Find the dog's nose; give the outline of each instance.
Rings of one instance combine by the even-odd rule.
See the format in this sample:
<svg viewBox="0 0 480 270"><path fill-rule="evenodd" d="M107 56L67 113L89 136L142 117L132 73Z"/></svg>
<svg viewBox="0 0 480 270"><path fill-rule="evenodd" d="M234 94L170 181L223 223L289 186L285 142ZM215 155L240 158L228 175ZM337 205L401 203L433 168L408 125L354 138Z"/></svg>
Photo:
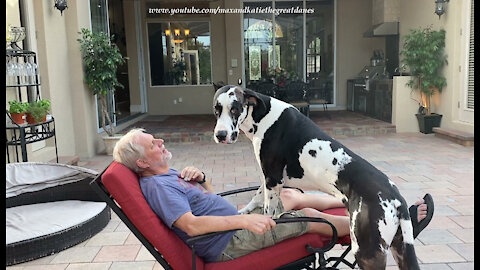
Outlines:
<svg viewBox="0 0 480 270"><path fill-rule="evenodd" d="M216 135L216 137L220 142L225 141L225 140L227 136L227 131L221 130L223 131L218 131Z"/></svg>

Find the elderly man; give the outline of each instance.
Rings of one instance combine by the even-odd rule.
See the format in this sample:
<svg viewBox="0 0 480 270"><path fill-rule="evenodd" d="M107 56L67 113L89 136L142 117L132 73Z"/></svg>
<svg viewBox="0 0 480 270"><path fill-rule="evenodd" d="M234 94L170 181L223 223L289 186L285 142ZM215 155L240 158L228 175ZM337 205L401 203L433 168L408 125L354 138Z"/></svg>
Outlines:
<svg viewBox="0 0 480 270"><path fill-rule="evenodd" d="M168 162L172 157L171 153L166 149L162 139L156 139L151 134L145 133L143 129L132 129L116 145L113 152L114 160L126 166L137 173L140 177L140 186L147 201L152 209L162 220L171 229L184 241L190 237L211 232L241 229L237 231L224 233L201 240L196 244L198 255L202 257L208 262L230 260L272 245L286 239L308 233L318 233L331 236L331 229L327 224L302 222L296 223L276 224L271 216L262 215L264 209L258 208L249 214L240 215L235 207L227 201L214 193L211 185L205 174L195 167L190 166L178 171L169 167ZM320 217L326 219L336 227L339 236L349 235L349 218L345 216L335 216L320 212L325 209L344 206L342 202L334 197L305 194L289 189L283 189L281 195L281 201L276 212L280 214L276 217ZM418 221L422 229L427 225L420 223L430 220L424 220L427 215L427 206L421 199L411 208L415 210ZM414 222L414 229L418 227Z"/></svg>

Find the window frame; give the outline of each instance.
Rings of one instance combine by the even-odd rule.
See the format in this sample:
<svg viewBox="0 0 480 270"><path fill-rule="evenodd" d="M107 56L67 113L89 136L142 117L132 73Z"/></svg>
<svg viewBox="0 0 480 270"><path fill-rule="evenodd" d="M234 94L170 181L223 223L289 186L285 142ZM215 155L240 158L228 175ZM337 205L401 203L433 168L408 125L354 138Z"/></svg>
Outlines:
<svg viewBox="0 0 480 270"><path fill-rule="evenodd" d="M145 20L146 41L145 39L147 51L146 56L148 72L148 87L153 88L167 88L178 87L176 88L183 87L198 87L213 86L213 60L212 37L212 29L211 22L210 18L195 17L193 18L174 18L170 19L160 18L152 18ZM186 84L174 85L152 85L151 71L150 54L149 33L149 29L148 24L153 23L170 23L182 22L186 23L185 22L189 23L194 22L208 22L209 26L210 40L210 54L211 76L211 83L209 84L190 85Z"/></svg>

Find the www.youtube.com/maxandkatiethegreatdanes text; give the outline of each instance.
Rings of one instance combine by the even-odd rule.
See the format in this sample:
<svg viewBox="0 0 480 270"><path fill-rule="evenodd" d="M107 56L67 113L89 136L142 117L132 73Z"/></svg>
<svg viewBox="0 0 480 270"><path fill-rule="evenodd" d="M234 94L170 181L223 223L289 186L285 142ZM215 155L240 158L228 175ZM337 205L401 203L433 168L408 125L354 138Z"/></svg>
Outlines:
<svg viewBox="0 0 480 270"><path fill-rule="evenodd" d="M149 8L148 11L151 14L168 14L172 15L179 14L216 14L239 13L245 14L256 13L273 13L277 16L281 14L296 14L303 13L310 14L315 12L314 8L303 8L296 6L297 7L283 8L261 7L256 7L232 8L222 8L218 7L214 8L196 8L193 6L192 7L174 8Z"/></svg>

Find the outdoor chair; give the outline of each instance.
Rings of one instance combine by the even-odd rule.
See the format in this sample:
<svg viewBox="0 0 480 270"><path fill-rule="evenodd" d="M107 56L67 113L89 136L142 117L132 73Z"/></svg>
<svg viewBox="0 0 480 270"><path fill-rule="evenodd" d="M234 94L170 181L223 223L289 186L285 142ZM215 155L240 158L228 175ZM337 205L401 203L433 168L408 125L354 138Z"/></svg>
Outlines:
<svg viewBox="0 0 480 270"><path fill-rule="evenodd" d="M317 78L313 78L309 83L308 99L310 104L312 105L317 104L321 104L325 113L328 118L330 118L330 116L327 109L327 106L329 98L329 94L331 90L331 82L328 82L322 83L319 81L321 80Z"/></svg>
<svg viewBox="0 0 480 270"><path fill-rule="evenodd" d="M305 116L309 117L310 109L310 103L308 97L308 84L301 81L292 81L285 86L285 97L284 101L294 106L300 110Z"/></svg>
<svg viewBox="0 0 480 270"><path fill-rule="evenodd" d="M240 269L336 269L334 268L326 268L326 264L334 261L336 266L342 261L352 268L355 267L344 259L350 248L345 251L341 257L333 257L325 259L325 252L329 250L337 243L349 246L350 240L349 236L337 239L335 226L323 219L302 217L294 221L294 218L288 219L277 219L276 223L306 221L324 222L330 225L333 231L333 237L316 234L307 234L283 241L275 245L226 262L206 262L195 254L195 243L198 239L222 232L218 232L192 237L185 243L170 229L164 224L148 205L139 186L138 177L135 173L123 165L114 161L95 179L89 184L107 203L118 216L162 266L166 269L182 270L187 269L231 270ZM259 186L224 192L218 194L224 196L258 189ZM345 215L345 207L330 210L330 214Z"/></svg>
<svg viewBox="0 0 480 270"><path fill-rule="evenodd" d="M26 162L6 164L6 266L12 265L29 261L54 254L87 240L104 228L110 220L111 214L110 207L90 188L90 182L99 174L95 171L80 167L53 163Z"/></svg>
<svg viewBox="0 0 480 270"><path fill-rule="evenodd" d="M256 85L256 89L251 89L259 93L270 96L276 98L278 98L278 94L279 88L275 83L267 81L262 81L264 82L261 82Z"/></svg>

